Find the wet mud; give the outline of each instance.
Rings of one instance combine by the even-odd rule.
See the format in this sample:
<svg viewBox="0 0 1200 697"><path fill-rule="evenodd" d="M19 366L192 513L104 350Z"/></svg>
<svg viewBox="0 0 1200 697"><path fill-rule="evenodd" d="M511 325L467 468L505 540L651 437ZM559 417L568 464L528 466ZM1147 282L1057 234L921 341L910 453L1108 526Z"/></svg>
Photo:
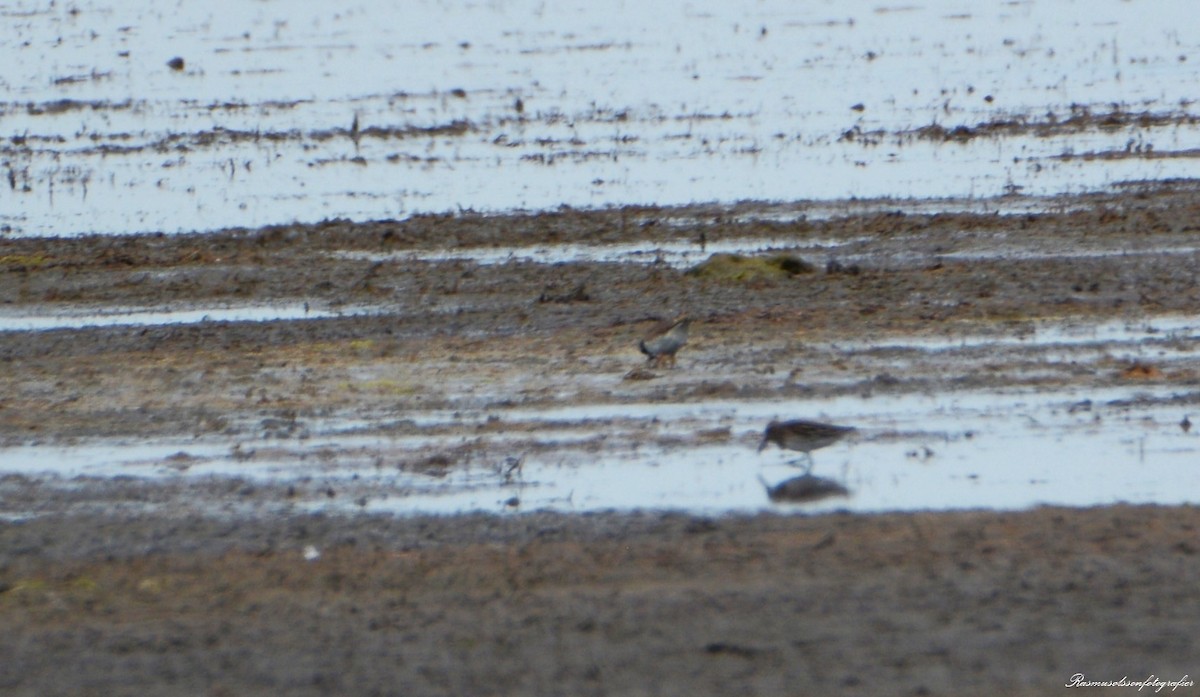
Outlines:
<svg viewBox="0 0 1200 697"><path fill-rule="evenodd" d="M666 515L469 517L423 519L310 517L249 522L204 518L53 517L0 528L3 691L12 695L155 694L601 694L653 692L659 694L960 694L963 689L1002 694L1047 694L1081 674L1091 680L1186 680L1194 671L1198 515L1195 508L1118 507L1095 509L1041 509L1023 514L982 512L864 516L705 518Z"/></svg>
<svg viewBox="0 0 1200 697"><path fill-rule="evenodd" d="M649 207L502 216L446 215L367 223L341 221L202 234L0 239L0 311L6 316L164 307L182 311L231 303L312 307L313 318L0 331L0 440L7 458L106 445L170 444L144 454L144 469L180 475L153 478L36 464L8 467L0 480L0 619L0 690L10 694L626 693L768 693L953 694L973 685L1011 694L1057 690L1077 672L1098 679L1193 674L1197 566L1194 505L808 516L802 504L753 517L640 512L572 514L534 512L523 505L533 460L570 455L561 468L586 468L630 449L755 448L762 425L681 419L676 431L642 428L630 405L680 407L718 400L771 401L918 395L948 399L970 392L1014 389L1124 395L1121 407L1167 407L1172 431L1186 433L1200 375L1191 337L1163 337L1156 350L1133 357L1101 337L1081 355L1019 339L1037 327L1188 316L1200 300L1195 274L1200 188L1178 181L1043 202L1031 213L927 213L911 202L847 202L839 215L807 215L803 206ZM778 277L712 278L656 260L531 262L516 252L532 245L693 244L702 260L710 243L766 238L793 242L747 254L795 254L814 269ZM360 470L489 489L494 515L403 516L404 487ZM680 314L695 320L674 370L648 366L636 343L656 322ZM929 433L874 435L922 457ZM478 264L471 255L512 248L513 260ZM321 441L328 422L360 440ZM913 350L921 342L961 347L954 353ZM312 468L304 481L280 475L291 466ZM393 508L377 512L383 486ZM219 464L212 476L185 476Z"/></svg>

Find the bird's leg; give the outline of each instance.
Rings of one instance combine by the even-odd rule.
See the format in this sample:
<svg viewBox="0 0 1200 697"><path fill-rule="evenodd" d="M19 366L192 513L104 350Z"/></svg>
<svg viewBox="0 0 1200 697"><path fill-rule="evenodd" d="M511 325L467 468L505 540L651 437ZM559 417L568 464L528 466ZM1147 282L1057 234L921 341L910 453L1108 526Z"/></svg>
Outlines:
<svg viewBox="0 0 1200 697"><path fill-rule="evenodd" d="M814 461L811 453L805 452L803 458L799 458L789 461L787 464L794 467L802 468L805 475L809 475L814 465Z"/></svg>

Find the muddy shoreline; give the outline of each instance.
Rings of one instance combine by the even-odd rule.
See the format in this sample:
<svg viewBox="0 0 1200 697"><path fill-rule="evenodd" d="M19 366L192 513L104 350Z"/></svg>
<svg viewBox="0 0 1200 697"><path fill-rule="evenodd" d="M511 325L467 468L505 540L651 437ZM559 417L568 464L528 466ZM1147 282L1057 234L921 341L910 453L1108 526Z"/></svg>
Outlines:
<svg viewBox="0 0 1200 697"><path fill-rule="evenodd" d="M365 224L342 221L195 235L0 240L0 309L9 315L309 302L313 319L0 331L0 443L9 451L171 437L197 443L149 459L147 467L185 471L217 460L250 467L266 457L289 459L325 420L354 420L365 437L465 438L463 447L320 453L332 462L382 457L384 469L440 479L554 445L546 429L583 428L583 462L624 446L604 437L613 420L534 427L509 415L521 409L912 394L951 396L968 390L1161 387L1180 418L1199 401L1200 366L1189 351L1164 352L1139 364L1114 348L1052 361L1036 346L995 347L1041 323L1189 315L1200 301L1195 275L1200 187L1180 181L1060 200L1023 214L919 212L912 204L847 203L841 215L806 215L804 205L574 211L510 216L433 216ZM971 687L1012 694L1058 690L1076 672L1098 680L1194 674L1196 507L1123 506L952 513L713 516L647 512L570 515L500 507L496 515L408 517L321 511L321 500L370 502L374 484L276 483L237 475L159 480L11 471L0 476L0 618L10 629L0 641L0 689L10 694L647 693L766 693L953 694ZM580 257L545 264L521 258L521 246L684 243L706 257L704 246L737 239L770 239L814 265L812 272L753 281L701 278L663 260L616 262ZM643 363L635 341L654 321L681 311L697 319L677 370L626 380ZM717 441L752 452L754 433L726 427L692 433L639 435L648 446L684 448ZM955 358L893 346L892 341L984 337ZM477 422L425 424L406 415L414 408L497 415ZM514 438L513 451L497 451L490 435ZM883 435L921 445L928 433ZM499 248L501 261L478 262L473 255Z"/></svg>
<svg viewBox="0 0 1200 697"><path fill-rule="evenodd" d="M787 694L834 691L845 694L959 694L964 689L1000 694L1050 693L1081 672L1089 679L1182 679L1193 674L1199 512L1194 508L1116 507L1097 509L1041 509L1021 514L980 512L865 516L839 515L708 519L676 515L467 517L424 519L312 517L253 521L109 517L51 518L0 527L4 574L0 602L6 625L0 683L7 694L275 694L530 693Z"/></svg>

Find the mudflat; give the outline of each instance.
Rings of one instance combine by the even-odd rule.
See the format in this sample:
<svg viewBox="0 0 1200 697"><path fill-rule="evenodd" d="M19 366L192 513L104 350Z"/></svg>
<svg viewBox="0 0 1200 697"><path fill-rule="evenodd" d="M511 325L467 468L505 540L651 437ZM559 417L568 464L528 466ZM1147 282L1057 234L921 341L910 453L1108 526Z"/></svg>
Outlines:
<svg viewBox="0 0 1200 697"><path fill-rule="evenodd" d="M278 483L233 472L205 479L55 474L53 464L0 475L0 690L8 694L799 694L821 692L876 694L1040 693L1061 690L1077 673L1089 680L1180 680L1196 672L1198 513L1194 506L1127 506L991 511L809 515L795 507L754 515L708 516L646 511L576 514L522 510L519 500L495 513L432 517L370 514L371 484ZM102 326L0 332L0 441L7 450L174 437L229 444L231 461L251 467L268 452L280 459L322 419L360 419L365 433L430 436L422 423L392 417L401 405L431 410L536 408L918 392L936 395L1021 385L1034 388L1176 385L1181 418L1195 401L1198 367L1189 359L1132 365L1100 348L1088 362L1047 362L1036 345L974 361L904 360L874 348L894 337L1014 336L1039 321L1190 315L1200 299L1195 273L1200 188L1185 182L1126 187L1113 193L1055 199L1027 212L922 213L912 202L849 203L838 215L805 216L802 206L639 208L500 216L429 216L371 223L341 221L191 235L0 239L0 296L8 315L230 304L310 304L313 316L265 321ZM708 246L740 239L789 240L823 250L755 272L697 273L666 261L601 259L604 245L688 245L705 258ZM478 440L456 449L416 447L379 465L439 477L504 456ZM681 312L695 320L675 370L646 372L635 343L653 323ZM512 431L525 451L558 447L502 418L463 431ZM578 447L601 461L615 447L598 421L570 425L594 435ZM714 440L755 445L755 435L724 430L676 436L678 448ZM204 457L182 451L153 464L185 471ZM585 252L548 262L521 253L538 247Z"/></svg>

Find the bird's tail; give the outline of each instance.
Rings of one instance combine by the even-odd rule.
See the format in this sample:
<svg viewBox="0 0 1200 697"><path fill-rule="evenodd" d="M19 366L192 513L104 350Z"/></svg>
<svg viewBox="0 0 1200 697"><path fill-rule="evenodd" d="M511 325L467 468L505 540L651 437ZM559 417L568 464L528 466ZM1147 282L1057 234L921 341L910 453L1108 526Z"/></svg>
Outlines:
<svg viewBox="0 0 1200 697"><path fill-rule="evenodd" d="M643 340L638 343L640 351L644 354L653 358L653 354L646 348L645 341Z"/></svg>

